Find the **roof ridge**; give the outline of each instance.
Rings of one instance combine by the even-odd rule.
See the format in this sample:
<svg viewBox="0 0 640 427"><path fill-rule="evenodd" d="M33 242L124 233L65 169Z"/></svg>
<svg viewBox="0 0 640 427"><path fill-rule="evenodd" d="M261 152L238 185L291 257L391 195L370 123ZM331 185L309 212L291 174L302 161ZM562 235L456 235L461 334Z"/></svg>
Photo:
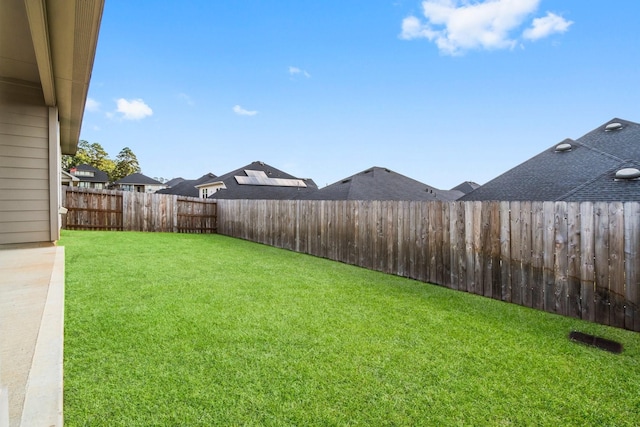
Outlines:
<svg viewBox="0 0 640 427"><path fill-rule="evenodd" d="M621 158L605 151L603 151L593 146L582 143L577 140L575 140L576 143L592 151L614 160L623 161L625 160Z"/></svg>

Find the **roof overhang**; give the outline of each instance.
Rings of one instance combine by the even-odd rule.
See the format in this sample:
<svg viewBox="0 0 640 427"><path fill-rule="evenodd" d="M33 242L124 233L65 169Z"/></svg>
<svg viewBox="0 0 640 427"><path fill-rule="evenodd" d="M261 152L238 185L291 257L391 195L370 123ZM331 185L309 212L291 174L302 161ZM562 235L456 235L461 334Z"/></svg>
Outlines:
<svg viewBox="0 0 640 427"><path fill-rule="evenodd" d="M61 170L61 179L64 183L66 181L73 182L79 182L80 180L79 178L63 170Z"/></svg>
<svg viewBox="0 0 640 427"><path fill-rule="evenodd" d="M0 67L0 78L37 84L41 87L45 104L50 107L57 107L59 116L61 148L63 154L75 154L77 148L88 89L91 76L104 4L104 0L3 0L0 9L0 57L3 63Z"/></svg>
<svg viewBox="0 0 640 427"><path fill-rule="evenodd" d="M197 185L193 186L198 189L207 188L225 188L226 190L226 184L222 181L213 181L215 182L210 182Z"/></svg>

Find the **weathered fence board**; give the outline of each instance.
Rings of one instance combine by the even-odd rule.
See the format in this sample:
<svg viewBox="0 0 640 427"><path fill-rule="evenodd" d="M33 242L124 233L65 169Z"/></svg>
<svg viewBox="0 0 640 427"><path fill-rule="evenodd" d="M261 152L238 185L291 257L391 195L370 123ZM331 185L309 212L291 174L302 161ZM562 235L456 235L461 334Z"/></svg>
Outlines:
<svg viewBox="0 0 640 427"><path fill-rule="evenodd" d="M640 331L640 203L486 202L254 201L218 200L218 229L221 234L257 241L436 284L556 313L633 330Z"/></svg>
<svg viewBox="0 0 640 427"><path fill-rule="evenodd" d="M594 207L592 202L584 202L580 204L580 233L581 237L580 244L580 252L581 258L580 262L581 302L581 318L591 321L595 321L595 235L594 231L595 221L595 216Z"/></svg>
<svg viewBox="0 0 640 427"><path fill-rule="evenodd" d="M70 187L65 187L64 200L63 204L68 211L63 220L63 228L69 229L100 230L115 231L113 230L193 233L215 233L217 224L216 202L212 200L175 196L171 195L128 192Z"/></svg>
<svg viewBox="0 0 640 427"><path fill-rule="evenodd" d="M616 327L624 328L625 318L625 289L624 243L624 205L620 202L613 202L609 204L609 274L610 312L609 324Z"/></svg>
<svg viewBox="0 0 640 427"><path fill-rule="evenodd" d="M531 207L531 231L532 235L531 244L531 276L530 280L531 294L531 307L540 310L544 310L544 217L544 206L542 202L532 202Z"/></svg>
<svg viewBox="0 0 640 427"><path fill-rule="evenodd" d="M579 271L580 271L580 208L579 204L572 203L567 206L567 275L566 273L567 281L568 315L572 317L580 318L582 310L581 305L581 287Z"/></svg>
<svg viewBox="0 0 640 427"><path fill-rule="evenodd" d="M555 278L555 262L554 258L555 242L555 204L552 202L543 202L543 282L544 310L554 312L556 307L555 300L556 283Z"/></svg>
<svg viewBox="0 0 640 427"><path fill-rule="evenodd" d="M624 245L625 257L625 297L626 301L625 310L625 328L633 330L640 331L640 253L638 241L640 243L640 222L636 220L640 215L640 203L636 202L628 202L624 204L624 215L625 219L624 223L625 239Z"/></svg>
<svg viewBox="0 0 640 427"><path fill-rule="evenodd" d="M523 201L520 205L520 261L521 271L520 276L521 280L520 287L521 291L522 305L532 308L532 247L532 221L531 202Z"/></svg>
<svg viewBox="0 0 640 427"><path fill-rule="evenodd" d="M521 305L523 301L522 292L522 252L521 237L522 239L521 226L521 202L512 202L510 210L510 259L511 281L511 302Z"/></svg>
<svg viewBox="0 0 640 427"><path fill-rule="evenodd" d="M595 216L595 267L596 275L595 290L596 322L606 324L608 324L609 320L610 295L609 292L609 215L607 203L598 202L594 204Z"/></svg>
<svg viewBox="0 0 640 427"><path fill-rule="evenodd" d="M502 281L501 282L501 301L512 302L511 289L512 285L511 266L511 244L510 234L511 230L510 225L511 218L509 204L508 202L500 202L500 225L500 264Z"/></svg>

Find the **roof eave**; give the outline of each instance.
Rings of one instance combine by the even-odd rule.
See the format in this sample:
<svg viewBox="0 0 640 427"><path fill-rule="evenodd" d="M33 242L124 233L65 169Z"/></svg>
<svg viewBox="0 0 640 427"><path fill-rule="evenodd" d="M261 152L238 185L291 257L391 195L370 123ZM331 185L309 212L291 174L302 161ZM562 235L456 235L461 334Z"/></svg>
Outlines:
<svg viewBox="0 0 640 427"><path fill-rule="evenodd" d="M60 128L60 141L62 154L76 154L81 126L97 44L98 36L105 0L68 0L64 1L48 0L25 0L30 30L33 39L40 80L46 105L58 108Z"/></svg>

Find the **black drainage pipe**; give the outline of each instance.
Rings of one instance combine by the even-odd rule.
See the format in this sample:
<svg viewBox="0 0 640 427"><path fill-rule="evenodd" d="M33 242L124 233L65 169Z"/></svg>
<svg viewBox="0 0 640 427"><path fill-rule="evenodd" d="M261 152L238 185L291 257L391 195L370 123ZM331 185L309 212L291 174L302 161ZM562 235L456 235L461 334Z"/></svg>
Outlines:
<svg viewBox="0 0 640 427"><path fill-rule="evenodd" d="M622 344L615 341L610 340L592 335L576 331L572 331L569 335L569 339L573 341L596 347L609 352L618 354L622 352L623 348Z"/></svg>

